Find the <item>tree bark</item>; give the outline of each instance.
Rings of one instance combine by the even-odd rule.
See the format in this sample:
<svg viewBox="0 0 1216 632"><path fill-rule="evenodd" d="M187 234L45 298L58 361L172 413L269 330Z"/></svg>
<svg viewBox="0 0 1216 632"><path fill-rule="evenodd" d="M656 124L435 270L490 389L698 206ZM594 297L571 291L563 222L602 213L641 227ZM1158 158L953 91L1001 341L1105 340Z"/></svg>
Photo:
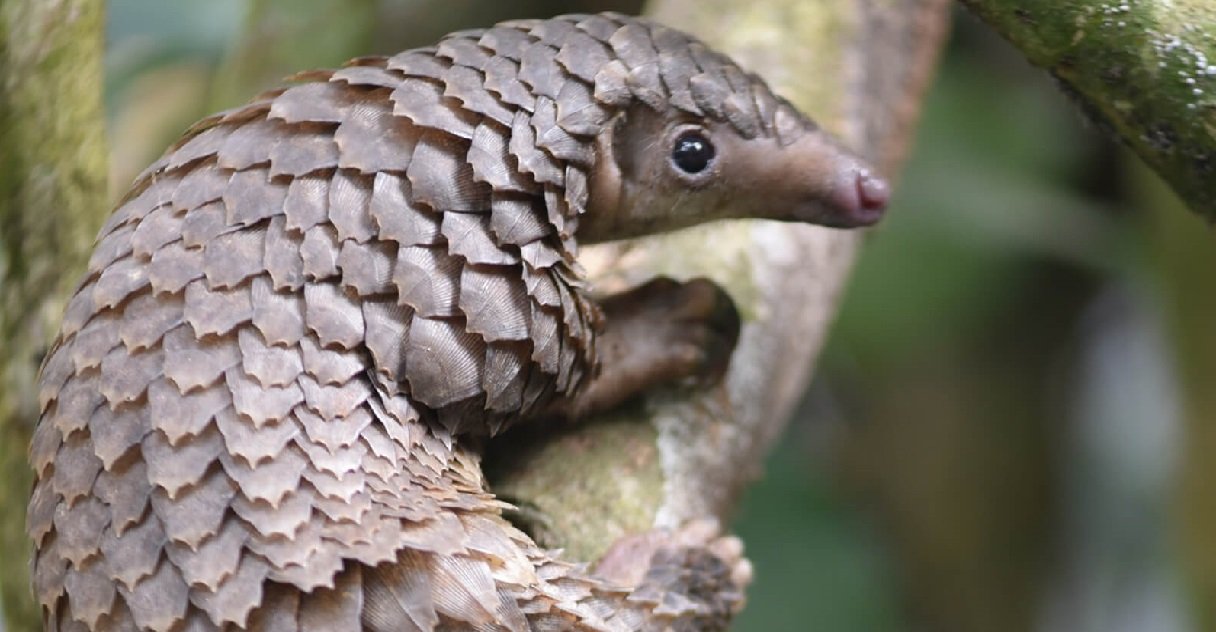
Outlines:
<svg viewBox="0 0 1216 632"><path fill-rule="evenodd" d="M971 9L1024 53L1029 61L1055 75L1093 121L1118 136L1167 181L1192 210L1212 221L1216 220L1216 6L1205 0L1066 0L962 0Z"/></svg>
<svg viewBox="0 0 1216 632"><path fill-rule="evenodd" d="M761 222L735 222L586 251L582 256L600 291L612 291L661 273L676 277L709 276L729 290L744 315L744 329L724 385L708 392L668 392L655 394L633 408L587 422L554 436L551 428L503 440L511 445L491 446L487 470L496 492L521 506L523 520L545 545L564 547L574 559L595 559L616 537L657 525L668 526L706 515L728 518L746 484L758 477L763 458L802 395L862 237L861 233ZM909 146L922 97L945 34L949 7L944 0L877 2L862 0L752 0L655 0L648 14L670 25L690 31L764 76L776 89L871 160L887 175L895 174Z"/></svg>
<svg viewBox="0 0 1216 632"><path fill-rule="evenodd" d="M24 455L38 410L34 384L37 367L57 327L66 295L81 269L106 208L106 157L103 132L102 77L104 3L92 0L62 0L55 2L8 0L0 3L0 348L4 348L3 371L0 381L0 556L5 562L0 577L0 608L9 631L40 629L40 620L28 585L26 562L29 545L24 533L24 516L31 478Z"/></svg>

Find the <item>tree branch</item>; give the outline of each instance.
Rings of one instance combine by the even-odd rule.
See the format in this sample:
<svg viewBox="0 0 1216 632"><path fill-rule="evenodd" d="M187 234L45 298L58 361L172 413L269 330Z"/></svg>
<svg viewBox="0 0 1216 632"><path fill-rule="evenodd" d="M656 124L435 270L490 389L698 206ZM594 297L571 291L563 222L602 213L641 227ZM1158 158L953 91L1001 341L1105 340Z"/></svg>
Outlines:
<svg viewBox="0 0 1216 632"><path fill-rule="evenodd" d="M593 559L621 534L707 515L729 517L745 485L757 477L763 457L802 395L860 241L860 233L760 222L732 222L584 252L583 258L601 291L612 291L661 273L677 277L708 276L726 287L738 303L746 321L725 385L709 393L661 393L640 405L554 435L551 427L492 447L486 469L497 493L520 504L543 545L565 547L572 558ZM663 22L694 33L764 75L776 89L875 162L885 173L894 174L907 150L924 91L944 35L949 10L946 0L804 2L799 0L659 0L650 4L650 14Z"/></svg>
<svg viewBox="0 0 1216 632"><path fill-rule="evenodd" d="M1094 122L1116 134L1167 181L1192 209L1212 221L1216 220L1216 6L1204 0L1040 0L1011 2L1007 0L963 0L975 13L1019 48L1033 64L1043 67L1056 76Z"/></svg>

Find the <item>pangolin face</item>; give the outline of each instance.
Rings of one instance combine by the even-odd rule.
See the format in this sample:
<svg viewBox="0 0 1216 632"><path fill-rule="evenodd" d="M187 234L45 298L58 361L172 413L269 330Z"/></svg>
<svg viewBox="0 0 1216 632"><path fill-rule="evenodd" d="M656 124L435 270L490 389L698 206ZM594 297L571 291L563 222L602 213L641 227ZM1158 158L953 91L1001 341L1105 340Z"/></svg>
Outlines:
<svg viewBox="0 0 1216 632"><path fill-rule="evenodd" d="M684 112L659 112L641 104L623 111L597 140L597 160L592 175L588 213L582 218L578 238L585 243L623 238L675 229L715 219L734 218L764 218L846 228L872 225L881 218L889 196L887 184L872 169L803 117L790 110L800 131L783 135L757 135L747 138L725 120L693 116Z"/></svg>

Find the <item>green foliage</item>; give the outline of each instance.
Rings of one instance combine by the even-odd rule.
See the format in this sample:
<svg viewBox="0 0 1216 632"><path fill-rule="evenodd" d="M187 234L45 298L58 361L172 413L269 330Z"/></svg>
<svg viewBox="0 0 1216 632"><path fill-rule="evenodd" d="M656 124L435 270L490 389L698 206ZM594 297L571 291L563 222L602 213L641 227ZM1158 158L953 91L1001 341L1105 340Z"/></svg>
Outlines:
<svg viewBox="0 0 1216 632"><path fill-rule="evenodd" d="M1109 209L1079 189L1098 140L1047 81L1017 64L994 71L991 66L1011 61L1001 57L976 59L974 46L960 47L943 62L937 83L927 99L925 117L918 131L919 143L900 181L891 214L870 237L842 307L835 342L879 368L888 361L987 328L1018 299L1020 287L1032 282L1029 261L1051 261L1097 271L1118 269L1125 229L1112 220Z"/></svg>
<svg viewBox="0 0 1216 632"><path fill-rule="evenodd" d="M1146 616L1147 603L1132 605L1120 586L1136 586L1154 568L1171 569L1163 532L1123 523L1106 527L1135 533L1112 550L1090 545L1097 570L1079 570L1060 552L1102 536L1086 529L1074 535L1051 507L1066 497L1080 504L1101 492L1091 482L1104 480L1075 445L1076 402L1083 379L1074 354L1085 344L1124 345L1093 330L1089 310L1108 287L1160 275L1160 256L1147 247L1144 219L1178 211L1153 200L1128 198L1126 161L1116 160L1110 141L1087 124L1051 81L964 19L928 99L915 150L901 178L890 215L868 239L818 371L818 384L790 436L771 462L763 480L749 492L738 525L759 578L738 630L1028 630L1047 603L1087 622L1062 629L1095 630L1120 616ZM1212 556L1202 554L1211 527L1210 468L1194 448L1190 464L1190 522L1200 605L1211 596ZM1057 595L1052 583L1081 572L1091 595ZM1152 379L1151 368L1169 356L1122 366L1137 383ZM1117 452L1145 439L1113 434L1107 444ZM1166 524L1160 503L1139 513L1136 519ZM1153 428L1172 422L1165 410L1142 423ZM1150 566L1127 571L1137 554L1146 549ZM1136 464L1116 462L1124 476L1137 480ZM1094 396L1114 402L1130 384ZM1212 240L1188 220L1192 240ZM1158 468L1169 453L1149 456Z"/></svg>
<svg viewBox="0 0 1216 632"><path fill-rule="evenodd" d="M737 632L795 632L814 629L859 632L890 632L902 629L898 588L878 527L845 499L826 468L805 462L810 442L796 426L790 433L797 440L783 443L768 461L765 480L748 492L736 529L758 574L748 594L748 605L733 628Z"/></svg>

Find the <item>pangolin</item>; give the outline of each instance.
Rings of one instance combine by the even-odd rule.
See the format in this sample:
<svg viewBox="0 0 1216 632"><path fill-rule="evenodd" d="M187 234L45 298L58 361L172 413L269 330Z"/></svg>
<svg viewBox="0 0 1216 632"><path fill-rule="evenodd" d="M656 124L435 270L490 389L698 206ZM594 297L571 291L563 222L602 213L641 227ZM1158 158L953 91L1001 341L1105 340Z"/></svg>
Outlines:
<svg viewBox="0 0 1216 632"><path fill-rule="evenodd" d="M576 258L579 245L668 230L717 218L758 217L849 227L875 222L887 198L885 183L758 79L688 35L632 16L601 14L517 21L451 34L432 47L354 60L339 70L308 72L244 105L202 120L143 173L106 223L39 378L41 414L29 454L37 476L27 514L35 592L51 630L580 630L721 629L739 600L738 553L703 531L642 559L636 582L620 584L554 557L506 521L480 473L478 439L524 420L601 410L657 382L721 371L710 347L733 344L739 323L727 298L709 281L659 281L602 302L591 298Z"/></svg>

